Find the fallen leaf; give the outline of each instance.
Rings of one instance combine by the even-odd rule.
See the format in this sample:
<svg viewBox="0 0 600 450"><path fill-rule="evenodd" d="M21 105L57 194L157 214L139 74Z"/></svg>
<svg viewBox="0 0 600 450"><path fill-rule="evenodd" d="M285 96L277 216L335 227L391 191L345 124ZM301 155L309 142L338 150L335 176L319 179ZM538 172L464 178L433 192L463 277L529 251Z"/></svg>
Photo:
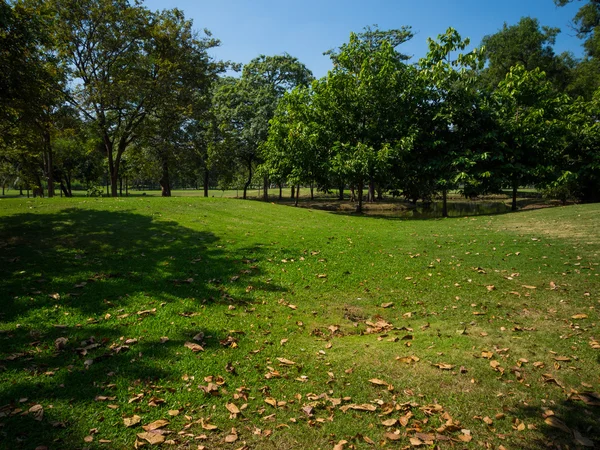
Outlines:
<svg viewBox="0 0 600 450"><path fill-rule="evenodd" d="M382 421L381 424L388 427L396 425L398 422L398 420L396 419L387 419L389 420Z"/></svg>
<svg viewBox="0 0 600 450"><path fill-rule="evenodd" d="M571 434L571 429L560 419L553 415L552 415L545 418L544 422L552 427L560 429L565 432Z"/></svg>
<svg viewBox="0 0 600 450"><path fill-rule="evenodd" d="M44 410L41 404L36 404L29 409L28 412L33 415L33 416L36 421L41 421L43 418L44 414Z"/></svg>
<svg viewBox="0 0 600 450"><path fill-rule="evenodd" d="M167 420L161 419L153 422L147 425L141 427L146 431L151 431L156 430L165 426L171 423Z"/></svg>
<svg viewBox="0 0 600 450"><path fill-rule="evenodd" d="M162 434L158 433L148 432L144 432L142 433L138 433L137 436L139 438L146 441L152 445L159 444L163 443L165 441L165 437Z"/></svg>
<svg viewBox="0 0 600 450"><path fill-rule="evenodd" d="M349 409L363 411L370 411L372 412L377 410L377 406L370 404L350 404L340 407L341 411L345 412L349 410Z"/></svg>
<svg viewBox="0 0 600 450"><path fill-rule="evenodd" d="M439 364L434 364L434 366L439 368L443 370L451 370L456 366L454 365L443 363L437 363Z"/></svg>
<svg viewBox="0 0 600 450"><path fill-rule="evenodd" d="M235 404L231 403L227 403L226 406L227 410L231 413L235 415L240 414L241 412L240 410Z"/></svg>
<svg viewBox="0 0 600 450"><path fill-rule="evenodd" d="M373 378L375 379L370 379L369 382L376 385L387 386L388 386L388 382L387 384L385 381L378 379Z"/></svg>
<svg viewBox="0 0 600 450"><path fill-rule="evenodd" d="M225 442L228 443L232 443L236 441L237 441L238 437L237 432L235 428L231 428L231 433L225 437Z"/></svg>
<svg viewBox="0 0 600 450"><path fill-rule="evenodd" d="M283 365L293 365L297 364L295 362L285 358L277 358L278 361Z"/></svg>
<svg viewBox="0 0 600 450"><path fill-rule="evenodd" d="M349 442L345 440L340 440L333 448L333 450L343 450L345 445Z"/></svg>
<svg viewBox="0 0 600 450"><path fill-rule="evenodd" d="M204 351L203 347L198 344L191 342L190 343L189 341L184 344L185 347L190 349L191 350L195 353L202 351Z"/></svg>
<svg viewBox="0 0 600 450"><path fill-rule="evenodd" d="M588 315L586 314L576 314L571 317L571 318L577 320L583 319L587 319L588 317Z"/></svg>
<svg viewBox="0 0 600 450"><path fill-rule="evenodd" d="M393 306L395 304L392 302L385 302L387 303L382 303L381 306L383 308L389 308Z"/></svg>
<svg viewBox="0 0 600 450"><path fill-rule="evenodd" d="M130 427L132 427L141 423L141 417L137 415L133 415L135 416L123 418L124 425L129 428Z"/></svg>

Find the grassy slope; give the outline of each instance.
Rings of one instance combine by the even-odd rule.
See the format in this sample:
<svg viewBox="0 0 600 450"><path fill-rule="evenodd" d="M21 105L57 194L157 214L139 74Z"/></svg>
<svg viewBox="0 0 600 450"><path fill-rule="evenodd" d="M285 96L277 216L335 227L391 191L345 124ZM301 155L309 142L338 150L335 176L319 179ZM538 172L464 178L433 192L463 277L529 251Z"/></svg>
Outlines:
<svg viewBox="0 0 600 450"><path fill-rule="evenodd" d="M0 448L131 448L141 428L125 428L122 419L137 414L145 425L157 419L170 419L168 438L180 447L239 448L244 442L252 448L330 448L343 439L361 449L386 440L391 448L409 445L416 432L433 433L450 417L461 425L441 433L458 440L468 428L474 440L454 445L476 449L483 443L510 448L539 448L543 442L575 444L574 436L544 423L543 413L547 408L588 439L600 436L599 408L568 397L571 390L599 392L599 352L589 344L598 338L600 205L587 205L498 216L429 221L406 221L344 216L254 202L192 198L133 198L129 199L7 200L0 201L0 371ZM208 376L224 378L218 395L206 395L198 386L208 386ZM381 425L382 420L399 418L410 410L414 415L406 427ZM196 354L183 345L200 332L204 351ZM366 321L391 323L393 329L370 334ZM339 410L349 404L377 405L377 411ZM231 418L226 403L247 406L237 418ZM34 413L22 414L39 403L45 409L38 422ZM236 443L223 443L233 426L238 432ZM200 419L220 427L214 431L203 430ZM415 355L419 360L410 365L396 358ZM69 338L64 348L56 350L55 339ZM118 349L128 339L138 339L128 350ZM394 387L370 384L372 378L381 379ZM444 411L433 412L424 405L440 404ZM296 362L292 367L278 362L278 356ZM264 401L273 398L282 403L277 409ZM81 347L99 343L84 356ZM441 363L453 366L449 371L434 366ZM141 401L128 401L143 393ZM168 410L181 412L170 418Z"/></svg>

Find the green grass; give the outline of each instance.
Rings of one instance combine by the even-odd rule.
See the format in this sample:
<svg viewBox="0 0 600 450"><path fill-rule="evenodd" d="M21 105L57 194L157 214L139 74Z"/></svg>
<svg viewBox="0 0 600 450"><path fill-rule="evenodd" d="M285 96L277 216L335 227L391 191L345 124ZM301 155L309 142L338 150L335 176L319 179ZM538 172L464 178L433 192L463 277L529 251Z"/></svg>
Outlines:
<svg viewBox="0 0 600 450"><path fill-rule="evenodd" d="M133 198L121 199L2 199L0 208L0 449L132 448L142 425L166 418L164 448L193 448L330 449L342 439L358 448L411 446L410 439L436 437L440 447L534 449L550 445L578 446L573 434L548 425L543 418L552 412L570 428L600 446L600 407L586 404L572 392L600 392L600 350L591 347L598 340L600 205L575 206L502 215L425 221L349 216L257 202L211 198ZM383 426L382 421L404 416L413 413L406 425ZM141 424L127 429L122 418L141 416ZM219 386L215 396L200 389L211 381ZM226 408L230 402L243 410L234 418ZM352 405L370 404L374 412L346 408ZM194 354L184 343L199 343L204 350ZM238 434L235 443L224 442L233 427ZM200 420L217 426L217 430L204 430ZM419 360L408 365L402 358L410 355ZM379 320L389 328L371 330ZM385 381L385 387L370 383L371 378ZM62 346L55 343L61 337L69 340ZM288 366L277 357L296 362ZM435 364L453 366L444 371Z"/></svg>

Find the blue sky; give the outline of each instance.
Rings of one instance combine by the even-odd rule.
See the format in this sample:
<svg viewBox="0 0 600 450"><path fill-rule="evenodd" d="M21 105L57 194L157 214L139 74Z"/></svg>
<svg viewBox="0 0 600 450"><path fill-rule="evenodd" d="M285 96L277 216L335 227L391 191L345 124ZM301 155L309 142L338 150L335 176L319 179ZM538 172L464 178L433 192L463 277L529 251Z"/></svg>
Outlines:
<svg viewBox="0 0 600 450"><path fill-rule="evenodd" d="M582 3L577 2L558 9L552 0L374 0L367 1L317 0L210 0L146 0L145 5L152 10L177 7L185 12L186 17L193 19L195 28L200 29L208 28L221 42L221 46L212 52L216 58L244 63L261 54L270 55L287 53L298 58L318 77L324 76L331 67L329 58L321 53L347 41L351 31L361 31L365 26L376 24L382 29L398 28L404 25L411 26L416 36L398 49L417 58L424 56L427 50L426 40L444 32L451 25L464 37L469 37L473 45L479 45L484 35L496 33L505 22L510 25L517 23L522 16L538 17L540 24L560 28L563 32L557 37L555 52L571 51L577 56L582 56L581 43L569 27L570 21Z"/></svg>

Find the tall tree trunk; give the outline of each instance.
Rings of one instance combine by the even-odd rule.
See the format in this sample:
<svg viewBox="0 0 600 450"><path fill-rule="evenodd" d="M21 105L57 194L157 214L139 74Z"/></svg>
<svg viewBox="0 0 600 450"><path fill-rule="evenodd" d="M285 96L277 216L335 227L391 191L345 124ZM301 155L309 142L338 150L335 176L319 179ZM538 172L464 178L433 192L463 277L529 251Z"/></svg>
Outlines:
<svg viewBox="0 0 600 450"><path fill-rule="evenodd" d="M344 191L345 187L342 183L339 187L339 194L338 199L341 201L345 200L344 199Z"/></svg>
<svg viewBox="0 0 600 450"><path fill-rule="evenodd" d="M282 198L282 183L280 183L278 184L279 188L279 199L281 202Z"/></svg>
<svg viewBox="0 0 600 450"><path fill-rule="evenodd" d="M363 182L360 182L357 187L358 195L358 203L356 208L356 212L358 213L362 213L363 212L362 208L363 202Z"/></svg>
<svg viewBox="0 0 600 450"><path fill-rule="evenodd" d="M68 197L73 197L72 190L71 176L68 172L65 176L66 186L67 190L65 194Z"/></svg>
<svg viewBox="0 0 600 450"><path fill-rule="evenodd" d="M247 199L247 191L250 186L252 179L252 174L253 176L252 169L252 160L251 158L248 162L248 168L247 166L248 172L248 178L244 186L243 193L243 199Z"/></svg>
<svg viewBox="0 0 600 450"><path fill-rule="evenodd" d="M126 196L128 197L129 193L128 195L128 177L126 174L125 178L125 182Z"/></svg>
<svg viewBox="0 0 600 450"><path fill-rule="evenodd" d="M310 188L310 197L311 201L314 200L314 188L313 183L311 183Z"/></svg>
<svg viewBox="0 0 600 450"><path fill-rule="evenodd" d="M300 185L298 185L296 191L295 201L295 205L297 208L300 195Z"/></svg>
<svg viewBox="0 0 600 450"><path fill-rule="evenodd" d="M513 181L512 192L512 203L511 210L513 211L517 211L517 199L518 185L517 181Z"/></svg>
<svg viewBox="0 0 600 450"><path fill-rule="evenodd" d="M268 191L269 185L269 181L268 177L264 177L263 180L263 200L268 202L269 198Z"/></svg>
<svg viewBox="0 0 600 450"><path fill-rule="evenodd" d="M123 178L121 175L119 178L119 196L122 197L123 195Z"/></svg>
<svg viewBox="0 0 600 450"><path fill-rule="evenodd" d="M291 189L291 197L289 198L294 199L295 199L295 186L292 186Z"/></svg>
<svg viewBox="0 0 600 450"><path fill-rule="evenodd" d="M50 132L48 128L44 127L43 133L44 149L45 156L44 161L45 170L47 179L48 193L49 198L54 196L54 177L53 154L52 149Z"/></svg>
<svg viewBox="0 0 600 450"><path fill-rule="evenodd" d="M208 198L209 194L209 181L210 173L208 168L204 166L203 183L203 196Z"/></svg>
<svg viewBox="0 0 600 450"><path fill-rule="evenodd" d="M375 202L375 184L373 179L371 178L369 179L368 192L368 202L371 203Z"/></svg>
<svg viewBox="0 0 600 450"><path fill-rule="evenodd" d="M164 153L161 156L162 161L161 162L161 167L162 173L161 178L159 181L161 188L161 197L171 197L171 189L169 171L168 163L168 159Z"/></svg>
<svg viewBox="0 0 600 450"><path fill-rule="evenodd" d="M443 200L442 213L442 217L446 218L448 217L447 200L447 190L445 187L442 192L443 194Z"/></svg>

